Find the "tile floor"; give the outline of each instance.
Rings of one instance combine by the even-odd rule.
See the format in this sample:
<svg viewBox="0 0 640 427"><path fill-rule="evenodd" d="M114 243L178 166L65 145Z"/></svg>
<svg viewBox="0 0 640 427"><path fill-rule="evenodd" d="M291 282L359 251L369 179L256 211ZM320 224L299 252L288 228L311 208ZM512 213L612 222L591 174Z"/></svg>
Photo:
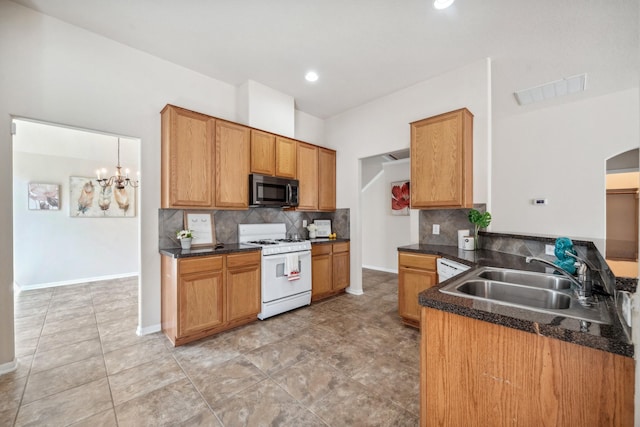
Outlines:
<svg viewBox="0 0 640 427"><path fill-rule="evenodd" d="M340 426L417 426L419 421L419 333L403 326L397 314L397 275L364 269L363 274L365 294L361 296L343 295L175 349L161 333L138 337L135 333L137 322L137 278L22 292L16 296L15 307L16 348L19 370L0 377L0 426L66 426Z"/></svg>

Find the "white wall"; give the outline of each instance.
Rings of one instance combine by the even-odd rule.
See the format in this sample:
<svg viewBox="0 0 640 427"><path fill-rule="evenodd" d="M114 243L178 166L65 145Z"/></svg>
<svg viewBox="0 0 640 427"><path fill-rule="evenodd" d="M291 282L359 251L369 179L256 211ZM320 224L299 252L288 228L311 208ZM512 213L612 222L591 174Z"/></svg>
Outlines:
<svg viewBox="0 0 640 427"><path fill-rule="evenodd" d="M325 123L326 141L328 146L337 149L337 183L337 206L351 209L351 266L351 285L347 291L357 294L362 293L362 279L360 266L362 265L362 207L360 203L360 191L361 187L359 159L379 154L408 148L410 143L410 122L467 106L474 115L474 202L487 203L489 187L489 139L491 119L490 114L490 60L482 60L371 102L329 119Z"/></svg>
<svg viewBox="0 0 640 427"><path fill-rule="evenodd" d="M412 228L411 224L412 216L417 223L419 210L410 210L410 216L391 216L390 190L392 182L410 180L410 160L406 159L398 161L382 163L383 171L371 184L363 189L361 197L362 203L362 266L368 268L397 273L397 247L407 245L418 240L418 235L412 235Z"/></svg>
<svg viewBox="0 0 640 427"><path fill-rule="evenodd" d="M11 115L140 138L141 142L140 232L139 236L140 292L139 329L142 333L158 330L160 322L160 256L158 252L158 210L160 203L160 111L168 103L236 122L236 88L229 84L212 79L5 0L0 0L0 58L4 58L0 85L0 180L11 183L12 175L10 123ZM13 318L12 186L0 187L0 268L0 370L14 360ZM319 120L304 114L302 123L298 124L296 113L296 134L317 136L324 132Z"/></svg>
<svg viewBox="0 0 640 427"><path fill-rule="evenodd" d="M574 237L593 241L604 255L605 222L605 191L606 159L639 146L639 131L638 88L603 96L502 118L495 121L493 130L492 231ZM550 201L547 206L533 206L530 200L543 196Z"/></svg>
<svg viewBox="0 0 640 427"><path fill-rule="evenodd" d="M295 136L295 129L294 98L254 81L250 80L238 87L237 94L237 121L246 125L292 138Z"/></svg>
<svg viewBox="0 0 640 427"><path fill-rule="evenodd" d="M79 283L116 277L137 275L139 270L138 259L138 216L122 218L76 218L71 216L69 176L93 177L95 169L106 167L113 173L117 158L117 141L115 137L33 122L16 120L16 133L13 139L13 189L13 209L14 227L18 238L14 239L14 281L22 290L50 285ZM60 210L28 210L27 186L32 182L58 184L60 191ZM135 173L138 169L139 142L124 138L121 141L121 164ZM128 211L134 213L138 210L134 204Z"/></svg>

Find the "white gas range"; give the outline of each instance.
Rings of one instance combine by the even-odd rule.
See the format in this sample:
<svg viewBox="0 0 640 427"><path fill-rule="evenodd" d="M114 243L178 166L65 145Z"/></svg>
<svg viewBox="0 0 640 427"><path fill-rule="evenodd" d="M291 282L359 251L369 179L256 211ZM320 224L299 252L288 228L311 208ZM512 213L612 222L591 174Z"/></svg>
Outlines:
<svg viewBox="0 0 640 427"><path fill-rule="evenodd" d="M286 225L282 223L273 223L271 224L238 224L239 243L262 247L261 280L261 289L262 301L261 312L257 317L263 320L267 318L311 303L311 241L286 238Z"/></svg>

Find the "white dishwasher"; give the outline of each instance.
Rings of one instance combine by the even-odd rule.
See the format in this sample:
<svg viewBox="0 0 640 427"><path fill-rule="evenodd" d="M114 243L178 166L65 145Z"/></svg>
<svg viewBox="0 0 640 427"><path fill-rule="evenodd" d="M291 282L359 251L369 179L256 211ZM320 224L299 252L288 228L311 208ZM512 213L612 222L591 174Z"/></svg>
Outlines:
<svg viewBox="0 0 640 427"><path fill-rule="evenodd" d="M440 283L462 273L472 267L444 258L437 258L437 266L438 282Z"/></svg>

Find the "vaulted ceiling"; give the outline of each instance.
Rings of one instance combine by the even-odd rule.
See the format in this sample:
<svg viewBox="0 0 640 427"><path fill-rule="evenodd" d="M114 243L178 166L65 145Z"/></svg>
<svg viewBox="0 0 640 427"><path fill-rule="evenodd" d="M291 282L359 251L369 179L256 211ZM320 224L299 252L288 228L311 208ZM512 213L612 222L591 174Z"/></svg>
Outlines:
<svg viewBox="0 0 640 427"><path fill-rule="evenodd" d="M511 114L586 97L590 97L638 86L640 65L639 28L639 2L635 0L511 0L458 0L448 10L434 10L430 0L101 0L13 0L18 3L219 80L238 85L250 79L294 97L298 109L323 119L429 78L487 57L492 58L492 102L495 115ZM586 92L520 108L512 92L585 72L588 76ZM307 83L303 77L308 70L315 70L321 78L315 83Z"/></svg>

